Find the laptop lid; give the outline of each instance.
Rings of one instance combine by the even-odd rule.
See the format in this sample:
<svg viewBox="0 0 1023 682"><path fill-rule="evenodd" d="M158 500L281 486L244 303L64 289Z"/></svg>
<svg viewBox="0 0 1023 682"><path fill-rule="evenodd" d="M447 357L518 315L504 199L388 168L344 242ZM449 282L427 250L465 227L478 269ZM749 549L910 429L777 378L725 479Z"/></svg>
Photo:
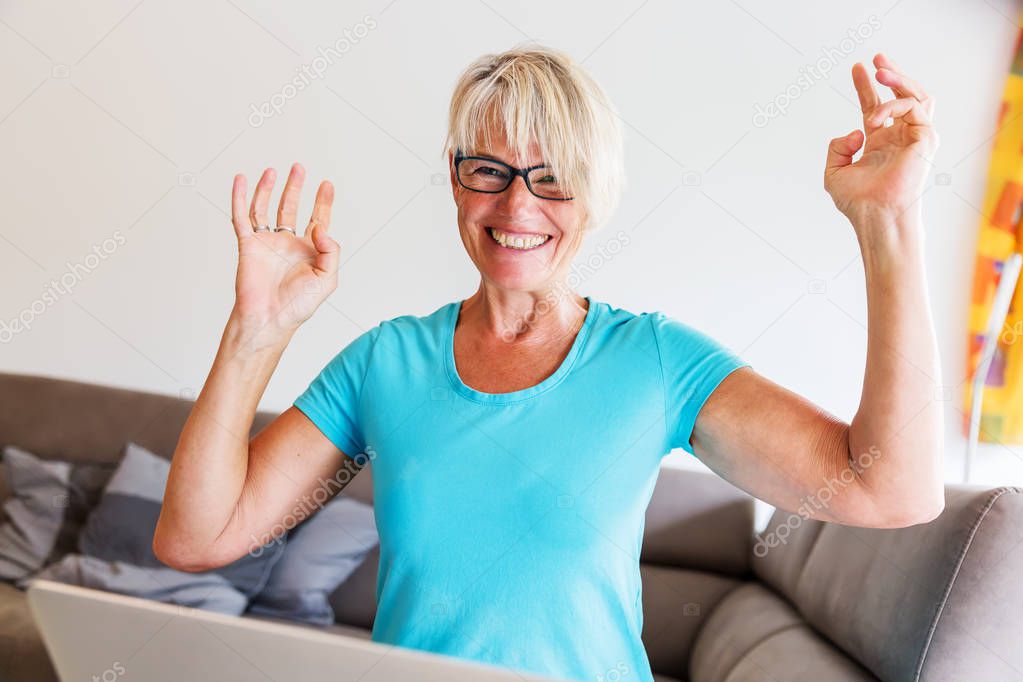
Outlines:
<svg viewBox="0 0 1023 682"><path fill-rule="evenodd" d="M28 587L27 600L61 680L95 680L115 682L121 678L151 682L176 682L183 680L314 682L387 682L410 679L426 682L535 681L554 680L500 667L438 654L384 644L302 626L217 613L36 578Z"/></svg>

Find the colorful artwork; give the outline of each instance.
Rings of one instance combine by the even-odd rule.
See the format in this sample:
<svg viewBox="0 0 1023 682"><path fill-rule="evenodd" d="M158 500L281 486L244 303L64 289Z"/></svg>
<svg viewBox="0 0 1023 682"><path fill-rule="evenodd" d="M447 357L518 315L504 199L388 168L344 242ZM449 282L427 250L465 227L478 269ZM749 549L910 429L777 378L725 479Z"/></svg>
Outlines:
<svg viewBox="0 0 1023 682"><path fill-rule="evenodd" d="M1020 219L1023 208L1023 18L1017 38L1016 48L998 116L997 130L989 163L988 179L978 240L969 316L969 335L967 367L962 424L964 437L969 435L969 416L972 393L971 382L977 367L995 292L1005 260L1013 253L1023 251L1023 232ZM983 442L1023 443L1023 356L1023 287L1017 286L985 380L979 439Z"/></svg>

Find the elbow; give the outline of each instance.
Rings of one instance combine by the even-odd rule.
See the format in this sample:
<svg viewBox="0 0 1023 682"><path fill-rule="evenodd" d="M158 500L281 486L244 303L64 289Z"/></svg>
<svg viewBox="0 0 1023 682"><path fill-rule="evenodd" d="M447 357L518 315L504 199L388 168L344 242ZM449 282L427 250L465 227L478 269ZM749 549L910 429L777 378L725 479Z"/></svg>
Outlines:
<svg viewBox="0 0 1023 682"><path fill-rule="evenodd" d="M939 474L935 472L925 478L915 475L912 483L897 485L886 485L885 490L872 490L861 477L855 495L851 496L852 510L847 510L853 518L852 524L864 527L894 529L926 524L933 522L945 511L945 486Z"/></svg>
<svg viewBox="0 0 1023 682"><path fill-rule="evenodd" d="M896 520L904 523L898 527L926 524L936 520L943 512L945 508L945 497L944 484L939 481L929 488L925 487L911 491L916 494L912 496L913 503L903 510ZM907 493L906 498L911 496Z"/></svg>
<svg viewBox="0 0 1023 682"><path fill-rule="evenodd" d="M945 506L943 484L937 491L925 496L919 495L919 490L911 500L907 494L894 499L889 496L882 499L868 494L857 495L850 499L851 506L843 509L836 520L840 523L867 528L894 529L926 524L934 521L943 513Z"/></svg>
<svg viewBox="0 0 1023 682"><path fill-rule="evenodd" d="M902 528L930 523L935 520L943 513L945 505L943 494L934 501L929 503L919 503L907 508L900 508L893 505L888 511L880 515L881 521L874 527L883 528Z"/></svg>
<svg viewBox="0 0 1023 682"><path fill-rule="evenodd" d="M166 566L179 571L191 573L197 573L210 570L217 566L199 554L184 547L179 543L170 541L157 531L154 535L151 548L156 559Z"/></svg>
<svg viewBox="0 0 1023 682"><path fill-rule="evenodd" d="M931 522L935 520L943 513L945 507L944 492L931 504L926 506L922 506L920 511L912 525L923 524Z"/></svg>

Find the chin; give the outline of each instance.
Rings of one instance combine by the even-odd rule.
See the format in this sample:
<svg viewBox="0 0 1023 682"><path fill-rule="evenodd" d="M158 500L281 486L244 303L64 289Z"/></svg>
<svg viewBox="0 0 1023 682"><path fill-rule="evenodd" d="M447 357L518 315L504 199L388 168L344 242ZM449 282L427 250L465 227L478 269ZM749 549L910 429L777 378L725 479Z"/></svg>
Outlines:
<svg viewBox="0 0 1023 682"><path fill-rule="evenodd" d="M534 268L490 267L481 272L483 277L502 289L518 291L533 291L542 289L548 280L548 273L544 271L538 271Z"/></svg>

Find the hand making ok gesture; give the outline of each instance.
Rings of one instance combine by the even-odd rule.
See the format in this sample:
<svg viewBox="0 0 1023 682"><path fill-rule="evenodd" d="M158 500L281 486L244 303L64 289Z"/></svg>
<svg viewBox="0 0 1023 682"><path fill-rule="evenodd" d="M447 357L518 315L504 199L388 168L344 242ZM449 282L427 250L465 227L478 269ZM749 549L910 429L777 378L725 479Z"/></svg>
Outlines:
<svg viewBox="0 0 1023 682"><path fill-rule="evenodd" d="M896 98L882 102L863 63L853 65L852 74L863 115L864 132L858 129L830 141L824 175L824 185L839 210L846 215L857 229L867 229L866 224L886 226L906 217L914 217L932 156L939 144L939 137L932 125L934 99L885 55L879 52L873 59L877 81L891 89ZM863 145L862 157L853 163L852 158ZM883 126L889 116L895 122L890 126Z"/></svg>

